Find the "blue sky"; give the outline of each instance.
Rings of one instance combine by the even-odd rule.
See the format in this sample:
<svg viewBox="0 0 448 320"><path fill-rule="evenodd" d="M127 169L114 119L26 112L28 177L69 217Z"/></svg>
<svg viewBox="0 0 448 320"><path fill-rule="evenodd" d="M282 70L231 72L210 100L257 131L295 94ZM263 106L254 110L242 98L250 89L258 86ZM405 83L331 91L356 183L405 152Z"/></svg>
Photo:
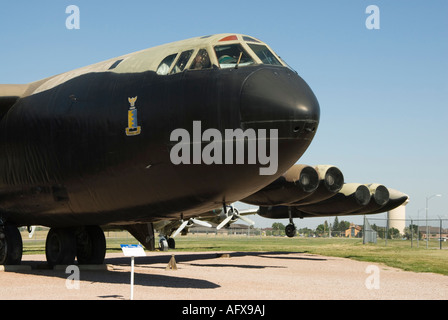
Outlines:
<svg viewBox="0 0 448 320"><path fill-rule="evenodd" d="M317 96L321 107L321 122L315 140L299 162L310 164L335 164L342 170L347 182L380 183L408 194L411 200L407 208L407 216L416 218L418 210L425 207L425 197L435 194L444 196L430 200L430 217L442 216L448 219L448 128L448 0L343 0L213 1L81 1L18 1L3 1L0 5L0 83L26 83L124 54L165 43L203 35L226 32L250 34L266 42L306 80ZM74 4L80 8L80 30L68 30L65 25L67 6ZM378 5L380 12L380 30L368 30L365 25L367 5ZM314 226L322 220L316 219L297 221L300 226ZM264 221L256 219L261 226L272 224L272 220ZM361 219L346 218L357 222Z"/></svg>

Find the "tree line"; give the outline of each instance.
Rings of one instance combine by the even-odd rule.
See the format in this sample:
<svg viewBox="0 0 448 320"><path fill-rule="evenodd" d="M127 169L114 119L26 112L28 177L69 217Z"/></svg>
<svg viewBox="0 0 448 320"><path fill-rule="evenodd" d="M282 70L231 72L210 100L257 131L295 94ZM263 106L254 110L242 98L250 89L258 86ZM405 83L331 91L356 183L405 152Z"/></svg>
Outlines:
<svg viewBox="0 0 448 320"><path fill-rule="evenodd" d="M332 237L337 236L345 236L346 230L350 228L350 222L343 220L339 221L338 217L336 216L332 224L325 220L323 224L319 224L314 230L307 227L301 228L297 230L298 234L308 237L311 236L328 237L330 232ZM372 224L371 226L373 230L377 232L378 238L385 239L387 234L387 239L399 239L403 238L407 239L416 238L422 239L422 233L418 231L418 225L411 225L404 230L404 234L401 234L399 230L395 228L388 228ZM272 226L273 232L267 232L267 235L285 235L285 225L276 221ZM358 232L357 237L362 237L362 232Z"/></svg>
<svg viewBox="0 0 448 320"><path fill-rule="evenodd" d="M297 229L298 234L306 236L328 236L330 231L332 236L338 236L340 235L345 236L345 232L350 226L350 222L343 220L339 221L338 217L335 217L333 224L332 224L325 220L323 224L319 224L314 230L307 227ZM279 222L272 223L272 235L284 235L285 225Z"/></svg>

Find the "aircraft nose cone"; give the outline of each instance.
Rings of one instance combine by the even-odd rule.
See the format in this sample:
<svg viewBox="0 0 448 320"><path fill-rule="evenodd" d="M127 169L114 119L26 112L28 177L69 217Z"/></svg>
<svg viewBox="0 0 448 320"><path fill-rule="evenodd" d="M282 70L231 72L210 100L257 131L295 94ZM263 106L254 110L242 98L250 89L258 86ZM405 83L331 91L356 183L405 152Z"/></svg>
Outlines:
<svg viewBox="0 0 448 320"><path fill-rule="evenodd" d="M289 139L312 140L317 129L320 116L320 108L316 97L305 81L295 73L286 68L282 68L266 67L253 72L246 80L242 87L240 112L242 125L244 129L250 128L257 129L278 129L278 135L279 139Z"/></svg>

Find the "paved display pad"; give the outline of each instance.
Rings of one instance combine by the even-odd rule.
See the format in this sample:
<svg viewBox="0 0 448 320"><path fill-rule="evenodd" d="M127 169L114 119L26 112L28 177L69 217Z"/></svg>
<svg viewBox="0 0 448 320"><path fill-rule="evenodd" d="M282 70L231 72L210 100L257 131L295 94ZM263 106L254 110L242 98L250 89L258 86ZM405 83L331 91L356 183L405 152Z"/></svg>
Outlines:
<svg viewBox="0 0 448 320"><path fill-rule="evenodd" d="M426 273L407 272L379 264L302 253L262 252L243 253L239 252L215 252L174 253L178 270L166 270L173 253L167 252L147 252L148 256L135 258L135 276L134 299L164 300L271 300L322 299L368 299L424 299L448 299L448 276ZM107 268L101 267L80 270L79 290L74 286L75 282L67 279L75 273L66 273L65 267L59 266L53 270L46 267L44 255L24 255L22 264L32 268L10 269L0 272L0 299L43 299L74 300L130 299L130 258L124 257L122 253L115 253L106 255Z"/></svg>

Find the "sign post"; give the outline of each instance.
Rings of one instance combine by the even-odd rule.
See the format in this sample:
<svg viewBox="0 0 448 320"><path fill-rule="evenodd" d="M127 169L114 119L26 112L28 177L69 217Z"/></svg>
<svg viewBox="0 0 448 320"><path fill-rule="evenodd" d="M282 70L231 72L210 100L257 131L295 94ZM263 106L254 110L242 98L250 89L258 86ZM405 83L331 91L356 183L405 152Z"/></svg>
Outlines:
<svg viewBox="0 0 448 320"><path fill-rule="evenodd" d="M124 256L129 257L131 257L131 289L130 300L133 300L134 274L134 258L137 257L146 256L146 254L143 249L144 248L140 245L129 245L121 244L121 246Z"/></svg>

